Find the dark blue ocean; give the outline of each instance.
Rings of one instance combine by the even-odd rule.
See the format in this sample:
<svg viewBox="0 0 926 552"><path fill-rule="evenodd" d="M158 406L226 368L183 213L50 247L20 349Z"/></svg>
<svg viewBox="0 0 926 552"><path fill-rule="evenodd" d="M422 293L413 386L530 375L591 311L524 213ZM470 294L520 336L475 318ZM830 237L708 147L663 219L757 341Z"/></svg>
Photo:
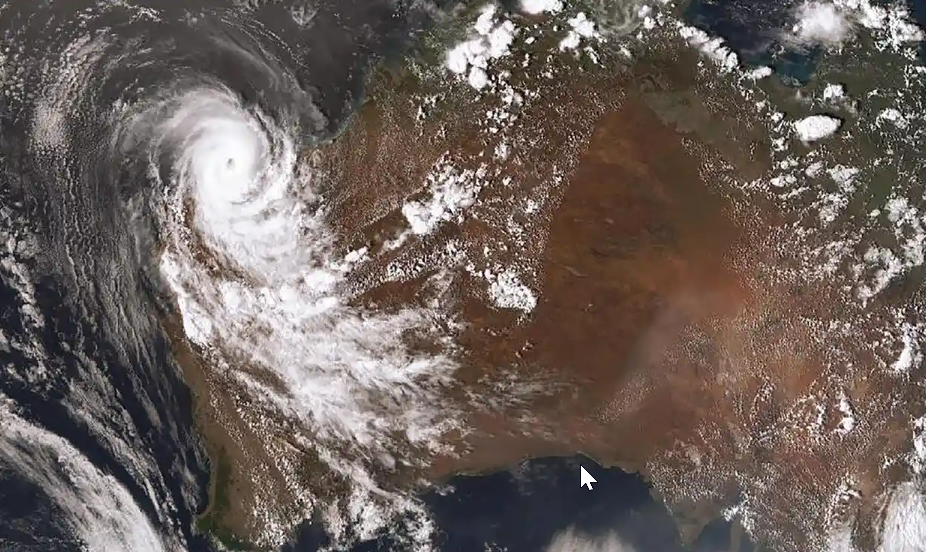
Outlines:
<svg viewBox="0 0 926 552"><path fill-rule="evenodd" d="M777 38L778 33L792 24L791 16L793 8L801 2L794 0L785 0L773 2L758 0L691 0L683 14L686 22L705 31L712 36L723 38L726 46L736 53L742 62L751 66L768 66L773 68L778 76L787 84L799 86L809 81L818 61L819 50L815 49L805 52L797 52L784 48Z"/></svg>
<svg viewBox="0 0 926 552"><path fill-rule="evenodd" d="M804 0L690 0L684 12L686 22L703 30L712 36L723 38L726 46L736 53L742 62L752 67L767 66L772 67L781 81L788 85L799 87L809 83L824 52L819 48L814 47L800 52L784 46L778 38L780 30L789 28L793 23L792 13ZM926 0L904 0L911 14L921 27L926 27ZM926 60L926 42L920 42L920 59ZM873 5L890 5L890 0L872 0Z"/></svg>
<svg viewBox="0 0 926 552"><path fill-rule="evenodd" d="M209 465L193 428L190 396L169 354L169 343L156 322L160 297L150 264L151 246L125 230L151 221L127 219L117 206L158 193L144 187L144 167L104 158L96 144L106 137L105 113L116 102L148 97L160 80L201 76L234 85L242 97L268 103L266 83L280 83L225 50L210 50L207 30L235 43L247 44L249 26L262 21L287 41L319 55L302 55L281 47L277 57L293 68L292 88L321 90L316 98L334 131L360 99L364 72L382 51L402 49L408 32L428 21L425 13L415 11L416 2L320 1L317 29L279 29L281 2L241 2L250 12L227 11L221 1L178 3L156 0L146 2L167 14L157 24L117 9L92 13L93 1L45 3L9 0L0 4L0 24L17 59L6 68L29 93L0 95L0 229L11 251L0 267L0 394L14 404L17 418L63 440L128 491L147 518L171 527L171 536L195 552L211 550L209 543L192 531L194 515L204 508ZM595 544L615 535L638 552L729 551L733 526L721 520L711 523L694 543L682 547L673 521L639 476L604 468L586 457L534 459L506 472L452 478L449 491L423 496L434 514L444 552L540 552L567 530ZM0 552L80 550L48 488L27 469L54 465L54 446L40 450L19 438L7 441L0 455ZM746 64L773 66L783 82L798 87L810 81L824 51L789 52L776 39L778 30L787 26L797 0L692 0L684 13L687 22L724 39ZM69 42L79 35L105 28L119 30L127 40L107 46L133 63L99 72L75 102L64 130L71 135L71 149L58 156L32 148L28 142L39 89L47 85L46 70L60 63ZM316 526L307 525L287 551L312 551L327 542ZM190 15L220 15L238 25L230 30L192 28ZM356 552L403 550L395 536L358 544ZM599 480L592 491L578 487L580 463ZM917 21L926 26L926 0L906 0ZM63 405L92 405L99 411L85 419ZM30 272L34 289L23 286L14 265ZM42 313L44 326L27 321L30 309ZM125 466L125 449L138 461L134 469ZM48 481L67 481L67 474L49 473ZM279 89L279 98L292 100L290 88ZM89 422L110 423L103 433Z"/></svg>
<svg viewBox="0 0 926 552"><path fill-rule="evenodd" d="M613 543L619 541L630 552L751 552L755 549L735 524L720 519L708 524L694 542L682 544L675 523L665 507L652 496L650 487L639 475L614 468L605 468L590 458L579 455L565 458L543 458L526 461L511 470L481 475L453 477L441 492L431 492L423 497L438 526L440 549L444 552L466 552L485 550L513 552L621 552ZM313 550L327 542L318 526L306 526L295 543L285 548L285 552L301 552ZM376 540L359 544L350 552L393 552L403 550L396 537L387 534ZM579 466L585 467L597 481L591 491L580 486ZM730 547L733 542L739 542L739 548Z"/></svg>

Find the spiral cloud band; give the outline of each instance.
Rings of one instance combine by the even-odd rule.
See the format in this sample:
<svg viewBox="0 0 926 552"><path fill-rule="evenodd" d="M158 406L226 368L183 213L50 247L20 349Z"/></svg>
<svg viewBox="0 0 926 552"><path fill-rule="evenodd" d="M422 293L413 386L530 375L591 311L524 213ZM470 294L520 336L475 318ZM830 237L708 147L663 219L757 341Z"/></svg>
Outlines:
<svg viewBox="0 0 926 552"><path fill-rule="evenodd" d="M203 510L209 470L203 444L195 434L190 395L173 354L181 341L192 343L203 369L224 383L248 432L268 439L255 444L255 455L272 459L293 505L284 515L269 506L255 507L254 518L263 520L265 544L279 544L299 521L319 512L336 531L341 516L380 521L391 511L416 509L414 502L379 488L371 471L414 461L407 450L439 450L440 436L457 424L434 400L455 368L447 356L416 354L404 344L408 331L429 332L428 314L411 308L382 315L363 310L346 278L365 253L341 248L327 218L326 185L307 163L306 150L333 135L359 100L360 84L375 53L400 42L424 14L388 3L343 2L336 6L255 2L189 5L153 0L142 2L5 3L0 9L4 46L0 53L0 115L3 119L0 201L4 241L2 293L21 322L5 330L0 387L4 419L15 425L15 432L0 432L0 471L23 483L47 508L47 517L0 511L0 519L11 519L38 534L56 535L57 550L179 550L209 546L193 529L194 514ZM274 447L284 442L314 456L353 487L346 510L331 510L300 487L297 462ZM73 481L52 472L54 449L76 475ZM167 333L163 320L180 319L183 335ZM126 507L115 510L99 507L108 496ZM31 453L22 442L45 443Z"/></svg>

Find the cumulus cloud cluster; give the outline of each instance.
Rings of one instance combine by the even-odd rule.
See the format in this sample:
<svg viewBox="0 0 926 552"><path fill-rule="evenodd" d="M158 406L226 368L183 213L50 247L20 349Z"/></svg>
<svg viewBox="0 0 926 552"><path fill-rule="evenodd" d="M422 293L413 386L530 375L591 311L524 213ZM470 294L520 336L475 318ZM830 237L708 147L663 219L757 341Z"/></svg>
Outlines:
<svg viewBox="0 0 926 552"><path fill-rule="evenodd" d="M792 12L792 24L780 32L780 39L784 46L798 48L821 47L830 49L839 48L856 37L857 31L865 30L877 35L882 47L897 49L905 44L923 39L923 31L912 21L908 8L901 2L888 3L871 0L803 0Z"/></svg>
<svg viewBox="0 0 926 552"><path fill-rule="evenodd" d="M854 25L847 12L833 3L826 1L811 0L799 5L795 13L795 22L786 37L788 41L804 47L819 45L827 47L837 47L852 38Z"/></svg>

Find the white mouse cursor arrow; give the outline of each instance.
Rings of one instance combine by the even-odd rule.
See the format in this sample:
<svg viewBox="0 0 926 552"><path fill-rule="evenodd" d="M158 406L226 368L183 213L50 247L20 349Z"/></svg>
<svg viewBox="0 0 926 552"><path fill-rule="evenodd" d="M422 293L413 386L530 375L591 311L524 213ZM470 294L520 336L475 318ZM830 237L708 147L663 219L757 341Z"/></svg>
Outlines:
<svg viewBox="0 0 926 552"><path fill-rule="evenodd" d="M588 490L592 490L592 483L597 483L597 481L585 468L580 466L580 486L587 486Z"/></svg>

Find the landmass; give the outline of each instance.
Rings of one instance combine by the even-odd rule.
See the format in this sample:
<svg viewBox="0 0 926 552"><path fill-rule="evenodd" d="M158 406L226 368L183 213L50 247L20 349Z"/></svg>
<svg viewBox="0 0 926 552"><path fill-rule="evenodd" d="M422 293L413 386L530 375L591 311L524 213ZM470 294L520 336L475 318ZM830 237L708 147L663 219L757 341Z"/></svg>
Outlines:
<svg viewBox="0 0 926 552"><path fill-rule="evenodd" d="M364 250L369 260L351 274L357 307L398 311L408 305L441 305L458 367L440 399L465 422L466 431L449 431L439 451L419 451L425 461L374 471L390 489L416 490L459 474L505 469L526 458L586 453L602 463L642 473L676 517L684 538L692 541L707 523L723 515L736 518L756 537L782 551L820 545L820 529L846 519L860 545L874 547L887 495L910 475L907 466L884 459L902 457L910 447L909 421L925 414L917 385L899 385L860 336L876 334L878 317L888 316L898 296L879 299L835 348L832 327L857 314L846 300L847 287L802 276L802 250L790 247L793 214L782 210L769 194L744 187L774 167L766 121L733 80L706 71L700 52L665 39L629 52L603 42L593 51L561 52L556 40L541 32L492 67L505 76L477 94L466 82L447 84L440 30L423 38L420 55L379 68L369 79L367 98L338 138L308 153L344 251ZM230 377L210 364L209 354L185 344L178 320L164 321L176 337L177 358L194 393L201 432L213 459L213 484L200 527L234 548L260 547L262 526L313 512L315 501L336 503L350 485L291 432L294 423L283 416L257 423L248 417L266 410ZM442 341L430 335L409 335L411 348L440 350ZM764 92L786 105L792 93L772 80ZM437 190L463 203L429 204ZM436 216L409 216L412 201ZM520 16L523 33L535 33L531 18ZM450 177L461 189L440 189ZM918 380L922 366L906 377Z"/></svg>

